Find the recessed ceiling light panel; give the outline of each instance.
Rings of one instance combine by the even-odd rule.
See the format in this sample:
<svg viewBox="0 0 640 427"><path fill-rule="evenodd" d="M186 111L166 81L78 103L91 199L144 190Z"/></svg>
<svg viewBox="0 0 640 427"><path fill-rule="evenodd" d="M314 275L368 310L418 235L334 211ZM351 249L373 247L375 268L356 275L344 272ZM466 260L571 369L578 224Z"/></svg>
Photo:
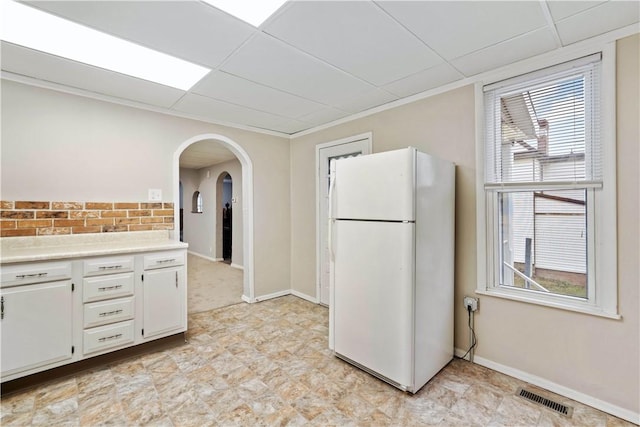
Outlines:
<svg viewBox="0 0 640 427"><path fill-rule="evenodd" d="M203 0L206 2L256 27L258 27L268 18L284 4L287 0Z"/></svg>
<svg viewBox="0 0 640 427"><path fill-rule="evenodd" d="M209 73L210 69L183 60L101 32L10 0L2 0L2 24L0 28L0 39L11 43L76 61L183 90L187 90Z"/></svg>

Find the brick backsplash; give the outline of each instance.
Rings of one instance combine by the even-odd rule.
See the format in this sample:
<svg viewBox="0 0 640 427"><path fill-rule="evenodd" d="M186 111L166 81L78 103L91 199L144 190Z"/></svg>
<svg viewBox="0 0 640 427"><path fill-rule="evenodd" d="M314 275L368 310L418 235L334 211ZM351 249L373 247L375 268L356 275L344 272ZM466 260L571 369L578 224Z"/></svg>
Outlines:
<svg viewBox="0 0 640 427"><path fill-rule="evenodd" d="M84 202L34 201L0 201L0 237L29 236L114 232L157 230L174 229L173 203L152 202Z"/></svg>

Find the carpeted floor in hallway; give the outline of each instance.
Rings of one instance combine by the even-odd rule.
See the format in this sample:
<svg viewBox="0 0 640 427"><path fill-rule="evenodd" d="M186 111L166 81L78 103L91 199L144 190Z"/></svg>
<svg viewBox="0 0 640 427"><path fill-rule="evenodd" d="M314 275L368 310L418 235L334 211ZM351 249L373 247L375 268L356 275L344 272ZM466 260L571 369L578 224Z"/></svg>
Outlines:
<svg viewBox="0 0 640 427"><path fill-rule="evenodd" d="M239 269L230 267L229 265L222 262L215 262L192 254L188 254L188 313L197 313L206 311L235 304L242 302L241 297L243 289L243 271Z"/></svg>

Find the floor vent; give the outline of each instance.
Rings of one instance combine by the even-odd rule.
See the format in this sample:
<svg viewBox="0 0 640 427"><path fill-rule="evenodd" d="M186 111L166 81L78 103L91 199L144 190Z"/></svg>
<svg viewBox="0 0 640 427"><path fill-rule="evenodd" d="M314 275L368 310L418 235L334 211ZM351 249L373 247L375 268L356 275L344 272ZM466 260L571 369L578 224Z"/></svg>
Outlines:
<svg viewBox="0 0 640 427"><path fill-rule="evenodd" d="M517 395L530 401L544 406L558 413L566 416L571 417L573 412L573 408L554 401L522 388L518 388Z"/></svg>

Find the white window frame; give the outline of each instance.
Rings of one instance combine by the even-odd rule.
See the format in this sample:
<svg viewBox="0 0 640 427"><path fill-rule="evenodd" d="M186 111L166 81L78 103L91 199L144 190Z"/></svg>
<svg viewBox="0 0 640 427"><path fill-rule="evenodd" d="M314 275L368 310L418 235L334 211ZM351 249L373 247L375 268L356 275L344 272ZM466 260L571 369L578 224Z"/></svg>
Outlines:
<svg viewBox="0 0 640 427"><path fill-rule="evenodd" d="M477 237L477 288L475 293L616 319L622 318L618 313L616 191L616 169L615 56L615 43L609 43L591 53L602 53L601 86L601 124L603 183L602 188L587 191L587 214L591 221L588 237L588 269L590 292L586 299L500 286L495 276L496 255L499 257L499 243L497 238L498 214L497 205L493 199L499 194L485 189L485 110L483 86L494 82L490 81L478 82L475 86L476 135L476 195ZM544 64L537 69L519 70L513 76L536 72L532 79L554 64ZM574 57L556 61L558 63L578 59Z"/></svg>

